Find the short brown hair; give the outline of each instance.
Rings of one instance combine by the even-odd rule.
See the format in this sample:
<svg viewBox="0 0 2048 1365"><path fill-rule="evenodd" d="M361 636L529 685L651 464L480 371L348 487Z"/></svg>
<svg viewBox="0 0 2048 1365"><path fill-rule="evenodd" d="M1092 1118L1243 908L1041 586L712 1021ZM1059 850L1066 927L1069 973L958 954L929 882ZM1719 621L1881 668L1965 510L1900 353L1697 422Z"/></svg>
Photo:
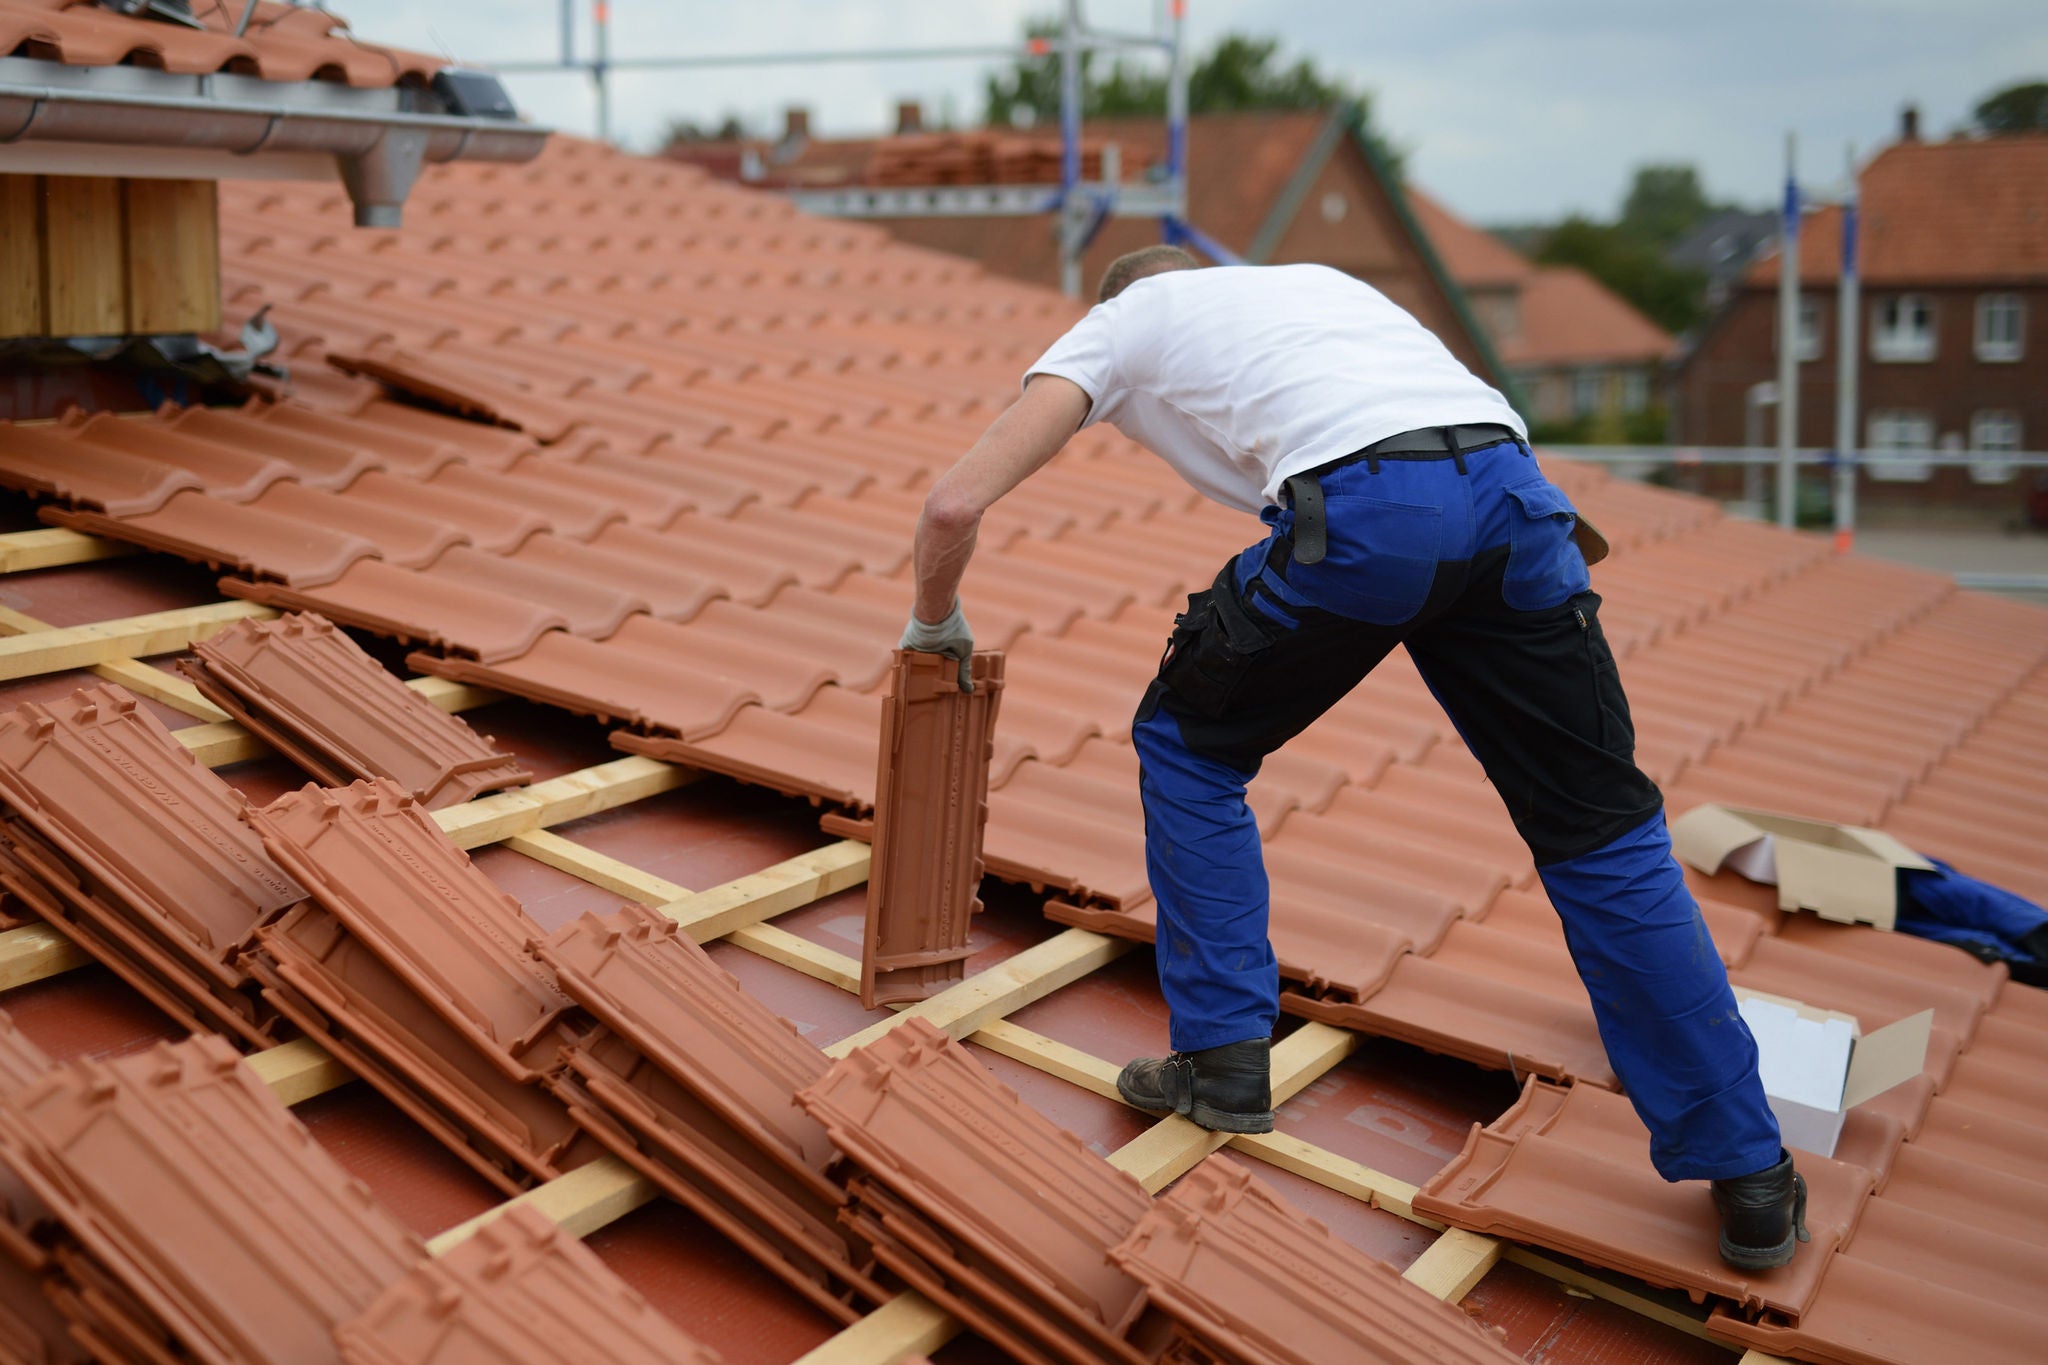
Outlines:
<svg viewBox="0 0 2048 1365"><path fill-rule="evenodd" d="M1146 247L1126 254L1115 259L1103 273L1097 302L1106 302L1117 296L1138 279L1169 271L1200 268L1200 261L1185 249L1172 245L1161 244Z"/></svg>

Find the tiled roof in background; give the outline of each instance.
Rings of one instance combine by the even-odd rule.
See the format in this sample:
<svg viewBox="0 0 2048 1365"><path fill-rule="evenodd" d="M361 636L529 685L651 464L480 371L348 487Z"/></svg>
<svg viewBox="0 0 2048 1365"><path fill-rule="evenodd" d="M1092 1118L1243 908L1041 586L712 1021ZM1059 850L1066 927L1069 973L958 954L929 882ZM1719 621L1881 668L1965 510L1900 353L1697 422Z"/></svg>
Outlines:
<svg viewBox="0 0 2048 1365"><path fill-rule="evenodd" d="M1675 339L1581 269L1570 266L1536 266L1521 289L1519 326L1515 335L1498 343L1503 360L1511 366L1638 362L1671 359L1679 349Z"/></svg>
<svg viewBox="0 0 2048 1365"><path fill-rule="evenodd" d="M1453 278L1465 289L1526 286L1536 269L1528 260L1492 234L1465 222L1425 193L1411 186L1406 193L1417 218Z"/></svg>
<svg viewBox="0 0 2048 1365"><path fill-rule="evenodd" d="M923 490L1010 397L1022 367L1079 312L1048 293L668 164L563 139L531 167L445 167L423 176L402 233L349 231L338 188L225 186L221 204L231 324L269 303L294 391L240 410L178 411L0 429L0 479L93 530L216 567L236 597L301 607L410 646L416 668L605 719L616 745L814 799L853 819L873 805L883 675L910 599L909 536ZM1634 707L1640 757L1679 810L1718 799L1876 825L2025 895L2048 897L2038 832L2048 796L2048 616L1911 569L1830 554L1824 542L1724 518L1712 504L1562 463L1550 471L1617 547L1594 575ZM1575 1087L1571 1113L1498 1134L1503 1172L1538 1171L1483 1212L1530 1241L1718 1294L1710 1240L1672 1240L1659 1202L1602 1203L1592 1236L1559 1215L1650 1174L1643 1142L1617 1114L1587 1002L1524 846L1413 668L1400 655L1262 772L1252 796L1274 873L1274 935L1293 1013ZM1179 601L1259 528L1197 496L1115 432L1094 429L989 515L964 596L982 645L1007 649L984 853L990 872L1047 889L1052 917L1139 939L1152 932L1128 720ZM1715 942L1738 982L1854 1013L1870 1028L1926 1007L1938 1012L1927 1076L1869 1107L1830 1186L1833 1243L1810 1248L1796 1294L1759 1294L1715 1328L1727 1339L1786 1339L1829 1360L1885 1359L1853 1327L1874 1286L1900 1273L1897 1228L1922 1224L1922 1240L1969 1239L1992 1208L2040 1208L2048 1098L2036 1078L2048 1027L2040 997L1949 948L1779 914L1768 892L1730 876L1698 880ZM394 878L427 825L393 795L361 790L288 798L258 822L317 898L261 932L279 965L261 985L370 1072L389 1055L344 1027L343 1007L382 987L367 958L322 957L343 929L379 946L451 1019L449 1052L502 1107L546 1100L528 1074L547 1048L581 1056L547 972L514 963L515 911L551 934L582 912L536 894L509 908L485 884L495 863L436 874L473 892L460 980L407 950L313 833ZM506 1185L558 1167L506 1127L455 1134L449 1099L423 1089L439 1053L378 1087L471 1147L472 1167ZM2020 1360L2004 1327L1988 1335L1975 1293L1924 1275L1913 1307L1970 1360ZM2001 1218L1999 1251L2016 1280L2048 1267L2042 1219ZM917 1228L896 1186L874 1186L861 1215ZM1585 1111L1597 1141L1548 1141ZM620 1072L592 1050L580 1075ZM2039 1299L2011 1310L2039 1329Z"/></svg>
<svg viewBox="0 0 2048 1365"><path fill-rule="evenodd" d="M49 60L82 67L133 65L185 76L225 72L277 82L332 81L363 89L423 83L448 63L442 58L362 42L350 35L346 21L324 10L260 0L244 33L236 34L247 0L193 0L192 17L200 27L113 12L93 0L0 0L0 54Z"/></svg>
<svg viewBox="0 0 2048 1365"><path fill-rule="evenodd" d="M1862 168L1858 176L1861 274L1868 283L2037 283L2048 278L2048 134L2037 133L1935 142L1904 141L1886 148ZM1840 275L1841 211L1830 205L1805 216L1800 231L1800 277L1807 282L1831 281ZM1744 279L1751 286L1774 284L1779 273L1775 250L1751 266Z"/></svg>

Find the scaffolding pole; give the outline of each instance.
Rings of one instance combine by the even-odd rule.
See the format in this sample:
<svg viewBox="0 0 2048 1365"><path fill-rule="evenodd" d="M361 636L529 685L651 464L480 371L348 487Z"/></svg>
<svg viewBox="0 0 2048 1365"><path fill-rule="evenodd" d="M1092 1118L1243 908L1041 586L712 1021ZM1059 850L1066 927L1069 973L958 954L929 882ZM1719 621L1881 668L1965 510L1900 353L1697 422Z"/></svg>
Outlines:
<svg viewBox="0 0 2048 1365"><path fill-rule="evenodd" d="M1841 263L1837 328L1838 376L1835 420L1834 549L1844 555L1853 549L1856 521L1857 477L1857 416L1858 412L1860 268L1858 246L1858 217L1859 201L1854 146L1847 151L1848 193L1842 205Z"/></svg>
<svg viewBox="0 0 2048 1365"><path fill-rule="evenodd" d="M1790 530L1796 523L1797 467L1795 460L1798 431L1798 315L1800 199L1796 176L1796 134L1786 134L1786 178L1780 242L1780 264L1778 328L1777 448L1779 454L1776 515L1779 526Z"/></svg>

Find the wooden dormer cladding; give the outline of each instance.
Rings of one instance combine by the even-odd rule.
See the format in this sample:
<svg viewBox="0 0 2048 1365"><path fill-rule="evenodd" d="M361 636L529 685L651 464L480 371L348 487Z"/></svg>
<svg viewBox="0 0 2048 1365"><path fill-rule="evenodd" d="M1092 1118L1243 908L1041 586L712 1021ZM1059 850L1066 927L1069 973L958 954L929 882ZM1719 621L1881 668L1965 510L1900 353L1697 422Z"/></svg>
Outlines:
<svg viewBox="0 0 2048 1365"><path fill-rule="evenodd" d="M221 298L217 187L214 181L0 174L0 339L213 332L221 325Z"/></svg>

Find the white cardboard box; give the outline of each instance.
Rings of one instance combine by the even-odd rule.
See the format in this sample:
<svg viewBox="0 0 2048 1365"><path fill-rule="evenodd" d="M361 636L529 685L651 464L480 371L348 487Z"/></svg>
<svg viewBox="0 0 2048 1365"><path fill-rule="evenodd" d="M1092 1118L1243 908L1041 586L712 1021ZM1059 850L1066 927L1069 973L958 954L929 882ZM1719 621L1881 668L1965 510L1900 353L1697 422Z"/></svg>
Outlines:
<svg viewBox="0 0 2048 1365"><path fill-rule="evenodd" d="M1760 1072L1769 1105L1779 1122L1785 1146L1832 1157L1849 1110L1922 1072L1931 1034L1933 1010L1924 1011L1862 1036L1855 1017L1738 987L1735 991L1741 1013L1758 1045Z"/></svg>
<svg viewBox="0 0 2048 1365"><path fill-rule="evenodd" d="M1680 860L1712 876L1725 866L1753 880L1777 883L1779 909L1811 911L1829 920L1866 923L1883 930L1893 929L1896 915L1896 874L1899 867L1932 870L1932 863L1881 831L1800 818L1779 813L1709 803L1693 808L1670 825L1674 851Z"/></svg>

